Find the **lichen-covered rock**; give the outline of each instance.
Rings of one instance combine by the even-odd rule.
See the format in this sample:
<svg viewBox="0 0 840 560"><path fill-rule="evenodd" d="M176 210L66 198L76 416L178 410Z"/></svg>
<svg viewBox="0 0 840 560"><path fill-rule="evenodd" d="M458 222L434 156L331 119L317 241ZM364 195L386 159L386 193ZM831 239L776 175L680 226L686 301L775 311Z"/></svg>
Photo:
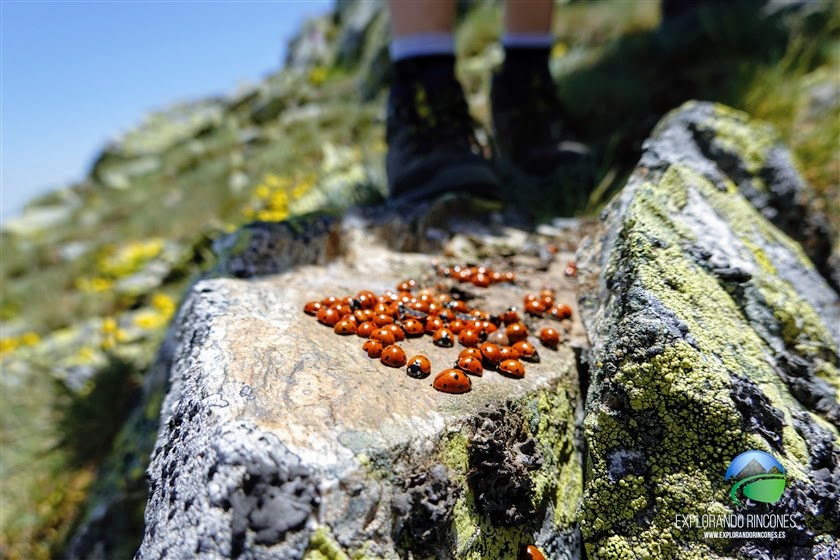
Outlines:
<svg viewBox="0 0 840 560"><path fill-rule="evenodd" d="M161 427L149 470L150 488L145 534L137 559L178 558L329 559L340 558L516 558L522 546L536 543L552 558L580 558L580 536L576 516L582 485L582 468L576 431L581 413L575 355L570 343L542 351L540 364L529 364L525 379L509 379L489 370L474 380L471 393L455 395L434 391L430 378L421 381L366 357L359 336L340 337L301 312L306 301L370 289L381 294L409 276L432 282L431 254L405 253L388 247L398 239L396 219L370 222L355 214L340 220L311 218L290 224L257 224L219 244L224 253L217 273L245 278L209 278L195 284L176 321L170 388L162 407ZM517 284L464 289L472 304L498 312L521 301L526 292L552 285L563 302L574 299L574 282L562 273L570 254L554 228L530 234L485 224L493 236L470 230L452 238L442 252L455 259L466 252L518 272ZM434 373L450 366L459 348L437 348L427 337L400 342L409 356L421 352L431 359ZM568 340L583 343L581 327L569 323ZM434 221L443 228L431 237L454 228L437 214ZM528 319L535 326L549 319Z"/></svg>
<svg viewBox="0 0 840 560"><path fill-rule="evenodd" d="M833 234L825 216L808 208L813 194L797 170L790 150L783 144L779 135L771 125L751 119L746 113L711 103L689 102L663 119L653 134L658 141L648 143L645 154L673 163L681 163L691 166L719 188L723 188L731 182L752 204L760 214L802 245L805 252L821 273L830 280L839 272L832 269L829 260L833 251L831 245Z"/></svg>
<svg viewBox="0 0 840 560"><path fill-rule="evenodd" d="M784 159L773 143L747 133L760 129L725 107L691 102L666 117L646 143L641 161L621 195L604 211L600 228L578 250L582 312L591 344L591 383L586 405L585 434L588 445L587 474L580 521L589 558L836 558L840 525L840 476L838 378L839 300L795 242L771 224L755 209L745 197L760 201L780 198L780 213L791 209L801 178L776 174L777 186L768 191L768 153ZM750 502L743 511L732 504L725 475L730 460L750 449L768 451L784 465L788 486L777 504ZM794 523L782 539L708 539L701 528L677 523L677 515L723 515L733 513L789 514Z"/></svg>

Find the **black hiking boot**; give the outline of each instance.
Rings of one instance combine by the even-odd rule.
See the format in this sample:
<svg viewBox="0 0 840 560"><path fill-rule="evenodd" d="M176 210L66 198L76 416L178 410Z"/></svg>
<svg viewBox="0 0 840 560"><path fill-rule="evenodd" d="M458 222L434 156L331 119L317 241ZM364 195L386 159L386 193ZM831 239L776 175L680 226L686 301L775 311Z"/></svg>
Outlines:
<svg viewBox="0 0 840 560"><path fill-rule="evenodd" d="M474 124L469 113L463 90L452 71L445 68L426 71L421 79L397 79L391 88L388 102L387 125L388 150L386 160L386 167L391 199L401 203L433 198L443 192L459 192L497 200L500 184L494 168L484 155L482 147L476 139Z"/></svg>
<svg viewBox="0 0 840 560"><path fill-rule="evenodd" d="M545 176L565 166L591 166L591 153L585 145L575 141L564 128L562 120L562 109L554 82L548 70L547 59L543 65L533 65L523 68L507 68L503 66L501 71L493 76L491 90L491 107L497 150L502 163L528 175Z"/></svg>

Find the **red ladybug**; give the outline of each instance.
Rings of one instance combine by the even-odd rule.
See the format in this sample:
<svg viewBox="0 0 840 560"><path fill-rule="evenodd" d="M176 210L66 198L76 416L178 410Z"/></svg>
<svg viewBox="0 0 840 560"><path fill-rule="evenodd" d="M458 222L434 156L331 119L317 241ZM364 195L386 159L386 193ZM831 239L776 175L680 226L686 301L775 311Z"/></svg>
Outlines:
<svg viewBox="0 0 840 560"><path fill-rule="evenodd" d="M409 307L414 310L423 312L424 313L428 313L430 309L430 305L428 301L415 300L410 302Z"/></svg>
<svg viewBox="0 0 840 560"><path fill-rule="evenodd" d="M515 282L515 273L511 272L507 272L503 274L504 282L513 283Z"/></svg>
<svg viewBox="0 0 840 560"><path fill-rule="evenodd" d="M525 368L519 360L515 359L509 359L501 362L498 367L498 371L500 372L516 378L523 378L525 374Z"/></svg>
<svg viewBox="0 0 840 560"><path fill-rule="evenodd" d="M410 292L417 287L417 282L412 279L404 281L397 285L396 289L400 292Z"/></svg>
<svg viewBox="0 0 840 560"><path fill-rule="evenodd" d="M521 359L531 362L538 363L540 362L540 358L536 348L530 343L524 340L514 344L512 348L518 353Z"/></svg>
<svg viewBox="0 0 840 560"><path fill-rule="evenodd" d="M364 312L367 311L362 309L358 309L353 312L352 318L353 316L359 324L369 321L368 315ZM371 316L372 318L372 313Z"/></svg>
<svg viewBox="0 0 840 560"><path fill-rule="evenodd" d="M467 347L476 347L480 342L480 340L478 332L472 329L463 329L458 336L458 340L461 345Z"/></svg>
<svg viewBox="0 0 840 560"><path fill-rule="evenodd" d="M408 364L406 368L407 373L410 377L419 379L427 377L431 371L431 365L429 359L422 355L417 355L408 360Z"/></svg>
<svg viewBox="0 0 840 560"><path fill-rule="evenodd" d="M338 312L331 308L326 307L322 307L318 312L316 316L317 320L321 323L328 326L334 327L339 321L341 317Z"/></svg>
<svg viewBox="0 0 840 560"><path fill-rule="evenodd" d="M304 313L315 316L322 307L322 303L314 301L310 301L305 304L304 309Z"/></svg>
<svg viewBox="0 0 840 560"><path fill-rule="evenodd" d="M471 279L472 284L478 287L482 288L486 288L490 285L491 281L490 277L486 274L480 272L473 275Z"/></svg>
<svg viewBox="0 0 840 560"><path fill-rule="evenodd" d="M559 304L552 307L549 311L549 315L553 318L557 320L569 319L572 315L572 310L568 305L564 304Z"/></svg>
<svg viewBox="0 0 840 560"><path fill-rule="evenodd" d="M334 333L341 335L350 335L356 333L356 324L352 321L345 319L338 322L334 327Z"/></svg>
<svg viewBox="0 0 840 560"><path fill-rule="evenodd" d="M453 340L454 336L450 330L446 328L440 328L433 334L433 343L440 347L452 347L454 343Z"/></svg>
<svg viewBox="0 0 840 560"><path fill-rule="evenodd" d="M406 355L402 348L395 344L392 344L384 348L380 357L380 362L387 366L398 368L404 366L406 363Z"/></svg>
<svg viewBox="0 0 840 560"><path fill-rule="evenodd" d="M423 335L425 331L425 327L419 320L413 319L409 319L403 322L402 327L407 337L418 337Z"/></svg>
<svg viewBox="0 0 840 560"><path fill-rule="evenodd" d="M504 276L501 272L497 271L494 270L489 273L491 283L499 283L504 281Z"/></svg>
<svg viewBox="0 0 840 560"><path fill-rule="evenodd" d="M436 309L438 310L438 317L445 322L449 322L451 327L451 323L455 321L455 315L451 309L445 308L441 308L439 305ZM432 310L432 306L430 306L430 311Z"/></svg>
<svg viewBox="0 0 840 560"><path fill-rule="evenodd" d="M377 340L371 340L366 341L363 345L363 350L367 353L368 357L373 358L378 358L382 355L383 348L382 344Z"/></svg>
<svg viewBox="0 0 840 560"><path fill-rule="evenodd" d="M552 328L548 327L544 328L540 331L540 340L543 345L550 348L555 349L560 342L560 336L559 332Z"/></svg>
<svg viewBox="0 0 840 560"><path fill-rule="evenodd" d="M395 324L389 324L383 328L390 330L394 336L396 342L403 341L406 337L406 333L402 328Z"/></svg>
<svg viewBox="0 0 840 560"><path fill-rule="evenodd" d="M448 327L453 333L457 335L461 333L467 326L466 322L461 320L457 319L449 323Z"/></svg>
<svg viewBox="0 0 840 560"><path fill-rule="evenodd" d="M501 354L499 346L493 343L487 342L480 345L480 352L485 362L488 366L494 367L500 363L501 359Z"/></svg>
<svg viewBox="0 0 840 560"><path fill-rule="evenodd" d="M357 336L365 338L369 338L372 333L379 328L371 321L367 321L362 323L356 328L356 332Z"/></svg>
<svg viewBox="0 0 840 560"><path fill-rule="evenodd" d="M340 303L331 307L342 317L352 314L353 312L352 308L348 305L344 303Z"/></svg>
<svg viewBox="0 0 840 560"><path fill-rule="evenodd" d="M577 274L577 266L575 262L569 262L566 267L564 271L565 275L569 277L575 277Z"/></svg>
<svg viewBox="0 0 840 560"><path fill-rule="evenodd" d="M506 325L508 325L519 322L520 318L516 307L510 307L503 312L500 316L501 321Z"/></svg>
<svg viewBox="0 0 840 560"><path fill-rule="evenodd" d="M540 292L540 300L546 308L550 308L554 302L555 295L553 291L549 289L545 289Z"/></svg>
<svg viewBox="0 0 840 560"><path fill-rule="evenodd" d="M462 300L453 300L450 303L450 308L453 312L460 313L467 313L468 309L466 303Z"/></svg>
<svg viewBox="0 0 840 560"><path fill-rule="evenodd" d="M433 382L433 386L436 390L449 393L464 393L470 391L471 387L471 383L469 377L460 370L454 368L447 369L437 374Z"/></svg>
<svg viewBox="0 0 840 560"><path fill-rule="evenodd" d="M519 555L519 560L545 560L545 557L537 547L533 545L527 545L522 548Z"/></svg>
<svg viewBox="0 0 840 560"><path fill-rule="evenodd" d="M508 346L504 346L499 349L500 362L511 359L519 359L519 353L512 347Z"/></svg>
<svg viewBox="0 0 840 560"><path fill-rule="evenodd" d="M445 323L439 317L429 316L426 321L425 326L425 332L430 334L434 333L445 326Z"/></svg>
<svg viewBox="0 0 840 560"><path fill-rule="evenodd" d="M527 314L535 316L541 316L546 310L546 306L542 301L538 300L530 300L525 305L525 310Z"/></svg>
<svg viewBox="0 0 840 560"><path fill-rule="evenodd" d="M321 301L322 306L327 307L331 307L341 302L340 299L334 296L328 296Z"/></svg>
<svg viewBox="0 0 840 560"><path fill-rule="evenodd" d="M483 369L480 358L473 356L464 356L459 358L456 365L460 369L469 374L479 376L483 376Z"/></svg>
<svg viewBox="0 0 840 560"><path fill-rule="evenodd" d="M526 327L521 323L514 323L506 327L505 331L510 342L512 344L526 339L528 335L528 331Z"/></svg>
<svg viewBox="0 0 840 560"><path fill-rule="evenodd" d="M388 346L394 344L395 340L394 334L387 328L384 328L373 331L370 336L371 339L380 341L384 346Z"/></svg>
<svg viewBox="0 0 840 560"><path fill-rule="evenodd" d="M360 308L364 310L371 309L376 305L377 301L377 297L373 292L369 291L360 291L356 296L356 300Z"/></svg>
<svg viewBox="0 0 840 560"><path fill-rule="evenodd" d="M473 347L469 347L462 350L459 354L458 358L468 357L470 356L481 359L482 358L482 354L480 350Z"/></svg>
<svg viewBox="0 0 840 560"><path fill-rule="evenodd" d="M378 326L382 327L389 324L393 323L394 321L393 317L389 314L385 313L378 313L373 318L373 322Z"/></svg>

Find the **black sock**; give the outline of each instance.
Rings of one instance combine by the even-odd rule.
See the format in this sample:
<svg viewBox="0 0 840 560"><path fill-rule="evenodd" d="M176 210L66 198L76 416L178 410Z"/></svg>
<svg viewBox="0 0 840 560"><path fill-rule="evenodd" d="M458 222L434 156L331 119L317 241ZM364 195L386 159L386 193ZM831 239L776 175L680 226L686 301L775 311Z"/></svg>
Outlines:
<svg viewBox="0 0 840 560"><path fill-rule="evenodd" d="M505 58L501 69L502 73L512 75L529 75L538 72L548 72L548 65L551 48L547 47L505 47Z"/></svg>
<svg viewBox="0 0 840 560"><path fill-rule="evenodd" d="M434 55L415 56L401 59L393 63L395 81L401 83L409 83L420 82L428 84L432 84L455 80L455 54L436 54Z"/></svg>

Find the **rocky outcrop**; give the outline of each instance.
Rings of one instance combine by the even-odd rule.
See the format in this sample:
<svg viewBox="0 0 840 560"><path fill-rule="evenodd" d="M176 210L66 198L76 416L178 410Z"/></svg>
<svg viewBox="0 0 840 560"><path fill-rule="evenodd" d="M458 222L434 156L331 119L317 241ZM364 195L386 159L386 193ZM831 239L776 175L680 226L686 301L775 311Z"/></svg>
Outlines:
<svg viewBox="0 0 840 560"><path fill-rule="evenodd" d="M523 545L536 544L551 558L588 558L830 558L837 547L840 407L837 400L840 309L837 297L797 243L766 220L770 217L792 231L802 182L781 145L749 143L748 138L774 138L772 131L723 106L691 102L664 118L646 144L642 159L621 195L606 209L578 251L579 286L564 274L580 223L562 220L531 233L510 227L512 215L467 199L450 198L417 208L354 212L339 218L312 216L277 224L255 223L218 242L218 268L193 288L172 330L170 385L149 472L151 483L144 540L137 557L256 558L514 558ZM339 337L300 312L305 301L371 289L380 293L409 276L434 285L432 260L484 262L518 271L517 285L467 290L472 304L500 311L529 292L549 285L571 299L577 287L591 349L585 353L582 326L567 322L568 342L517 381L487 372L467 395L448 395L363 356L358 337ZM752 448L773 454L784 468L787 488L777 503L733 503L725 473L732 458ZM713 538L685 518L735 514L787 515L783 539ZM455 354L420 340L405 342L409 354L422 351L442 370Z"/></svg>
<svg viewBox="0 0 840 560"><path fill-rule="evenodd" d="M501 216L491 212L447 221L437 205L420 209L408 224L401 216L350 216L335 220L313 218L286 224L257 224L219 244L228 254L221 259L218 275L195 284L176 321L171 386L162 408L161 427L149 470L151 484L144 539L136 558L411 558L515 558L522 546L535 543L553 558L580 558L580 535L575 518L582 486L579 428L580 411L575 348L584 344L580 324L529 318L531 325L565 325L568 340L555 351L541 347L541 363L528 365L525 379L511 379L487 370L466 395L435 392L429 378L421 381L366 357L357 336L340 337L301 312L305 301L370 289L380 294L410 276L430 286L442 280L431 274L430 259L477 259L517 273L517 284L463 289L471 304L498 312L521 301L525 293L551 285L562 301L574 301L574 280L563 273L576 240L567 222L529 234L503 227ZM438 348L425 337L401 342L409 355L422 352L430 358L435 372L450 366L461 347ZM434 254L400 252L393 247L419 238Z"/></svg>
<svg viewBox="0 0 840 560"><path fill-rule="evenodd" d="M589 558L834 558L840 517L838 491L840 487L838 346L840 314L837 297L795 242L764 218L781 219L780 227L801 235L808 225L797 221L796 195L802 182L782 151L763 126L750 123L739 113L713 104L689 103L665 117L645 144L642 159L619 197L603 212L600 226L578 250L582 313L591 343L591 383L586 405L585 430L588 452L586 481L581 508L581 526ZM787 473L787 488L778 503L750 503L742 511L731 502L725 476L729 462L740 453L752 449L767 451L779 460ZM731 513L790 514L793 524L781 539L709 538L701 527L676 522L679 515L723 515Z"/></svg>

